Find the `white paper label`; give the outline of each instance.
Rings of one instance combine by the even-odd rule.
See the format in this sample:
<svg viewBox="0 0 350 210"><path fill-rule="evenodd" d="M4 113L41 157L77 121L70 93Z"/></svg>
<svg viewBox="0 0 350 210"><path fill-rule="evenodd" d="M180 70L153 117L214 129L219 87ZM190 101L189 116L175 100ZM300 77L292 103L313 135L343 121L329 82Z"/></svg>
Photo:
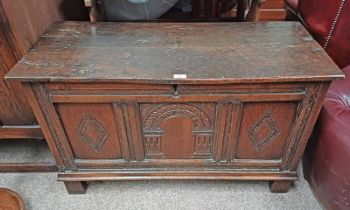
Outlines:
<svg viewBox="0 0 350 210"><path fill-rule="evenodd" d="M173 74L173 78L176 79L186 79L187 78L187 74Z"/></svg>

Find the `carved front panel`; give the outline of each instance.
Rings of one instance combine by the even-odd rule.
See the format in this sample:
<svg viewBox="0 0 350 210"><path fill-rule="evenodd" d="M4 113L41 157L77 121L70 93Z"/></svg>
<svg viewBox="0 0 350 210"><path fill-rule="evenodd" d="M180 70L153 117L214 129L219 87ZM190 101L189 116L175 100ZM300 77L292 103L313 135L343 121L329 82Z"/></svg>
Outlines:
<svg viewBox="0 0 350 210"><path fill-rule="evenodd" d="M142 125L142 132L144 149L146 158L162 158L179 159L202 158L208 158L212 157L213 149L214 133L215 121L214 123L216 106L214 103L173 103L151 104L144 103L140 105Z"/></svg>
<svg viewBox="0 0 350 210"><path fill-rule="evenodd" d="M116 129L112 106L108 104L58 104L57 108L68 137L69 142L76 158L81 159L117 159L122 158L121 148L118 136L118 132Z"/></svg>
<svg viewBox="0 0 350 210"><path fill-rule="evenodd" d="M224 92L224 87L218 86L222 92L216 94L214 86L209 87L205 86L198 87L194 85L185 87L180 85L173 90L179 95L164 95L160 96L148 95L124 95L111 93L105 96L89 94L86 101L74 95L56 95L53 99L73 153L76 159L100 159L98 163L87 160L77 161L78 166L82 168L87 167L123 167L131 163L136 167L148 167L155 163L159 167L177 167L181 163L187 166L200 167L237 167L242 166L252 168L279 168L288 157L287 152L293 142L291 137L295 129L296 112L306 92L299 85L290 93L284 89L282 95L274 95L275 89L265 97L263 93L266 89L256 93L243 91L241 95L237 93L242 90L233 85L230 90L236 93ZM197 95L200 91L187 95L180 91L194 88L203 89L207 88L210 93L204 97ZM125 159L125 164L121 161L112 162L116 159ZM65 100L75 100L74 104Z"/></svg>
<svg viewBox="0 0 350 210"><path fill-rule="evenodd" d="M287 141L291 129L295 120L295 114L298 103L296 102L260 102L258 103L248 103L244 105L236 151L235 150L233 159L254 159L277 160L281 158L283 151L287 145Z"/></svg>

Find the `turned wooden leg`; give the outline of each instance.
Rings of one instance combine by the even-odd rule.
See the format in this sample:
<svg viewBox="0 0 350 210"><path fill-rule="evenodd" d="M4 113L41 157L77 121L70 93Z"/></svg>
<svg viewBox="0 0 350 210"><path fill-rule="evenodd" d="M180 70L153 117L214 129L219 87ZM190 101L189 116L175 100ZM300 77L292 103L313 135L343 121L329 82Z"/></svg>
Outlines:
<svg viewBox="0 0 350 210"><path fill-rule="evenodd" d="M105 17L104 5L104 1L98 0L85 0L84 3L85 3L85 7L87 7L89 12L90 20L92 22L96 22L103 21Z"/></svg>
<svg viewBox="0 0 350 210"><path fill-rule="evenodd" d="M288 192L289 189L291 185L292 181L270 181L269 183L270 191L274 193L284 193Z"/></svg>
<svg viewBox="0 0 350 210"><path fill-rule="evenodd" d="M85 194L86 192L87 184L86 182L74 181L70 182L72 181L64 181L64 183L68 192L70 193L68 194Z"/></svg>
<svg viewBox="0 0 350 210"><path fill-rule="evenodd" d="M248 9L248 0L238 0L237 6L237 10L236 17L239 22L241 22L245 21L246 16L246 12Z"/></svg>
<svg viewBox="0 0 350 210"><path fill-rule="evenodd" d="M255 22L259 20L260 16L260 9L262 4L260 0L253 0L251 3L251 5L248 13L245 19L246 22Z"/></svg>

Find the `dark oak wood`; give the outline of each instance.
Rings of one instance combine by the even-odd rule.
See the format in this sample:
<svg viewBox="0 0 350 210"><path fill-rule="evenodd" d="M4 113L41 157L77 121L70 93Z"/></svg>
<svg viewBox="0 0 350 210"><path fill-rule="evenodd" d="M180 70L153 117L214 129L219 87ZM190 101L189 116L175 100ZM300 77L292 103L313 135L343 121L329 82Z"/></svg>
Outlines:
<svg viewBox="0 0 350 210"><path fill-rule="evenodd" d="M1 102L0 111L0 123L4 126L21 126L37 124L35 118L29 106L26 106L27 102L25 98L22 94L22 89L19 83L14 82L10 84L6 83L3 78L8 71L12 68L25 52L25 46L22 45L16 40L22 38L14 32L15 29L10 20L12 20L11 7L12 3L5 1L0 2L0 19L1 23L0 32L0 38L1 42L0 49L0 85L1 89L0 94L0 104ZM3 138L1 135L0 139Z"/></svg>
<svg viewBox="0 0 350 210"><path fill-rule="evenodd" d="M269 183L270 191L276 193L284 193L288 192L289 189L292 183L293 182L289 181L283 180L285 181L270 181Z"/></svg>
<svg viewBox="0 0 350 210"><path fill-rule="evenodd" d="M60 173L57 178L62 181L91 181L106 180L110 181L117 180L119 181L124 180L262 180L266 181L271 180L284 180L293 181L297 180L297 172L265 172L256 172L256 171L248 173L244 171L234 170L231 169L231 171L227 170L223 172L222 171L202 170L164 170L160 171L148 170L125 170L115 171L107 170L95 171L91 172L82 170L78 172L72 172Z"/></svg>
<svg viewBox="0 0 350 210"><path fill-rule="evenodd" d="M260 16L259 20L263 20L263 21L267 20L272 21L270 20L277 21L275 20L282 21L285 19L286 13L286 8L285 4L283 0L266 0L261 6L260 12Z"/></svg>
<svg viewBox="0 0 350 210"><path fill-rule="evenodd" d="M18 82L7 83L4 79L5 74L12 68L23 55L37 40L43 31L55 20L62 20L60 5L63 1L54 1L22 0L14 1L4 0L0 2L0 95L0 140L5 139L43 139L43 135L40 128L37 123L33 113L23 93L22 88ZM45 171L58 171L54 163L0 163L0 172L22 172ZM41 6L45 11L40 10Z"/></svg>
<svg viewBox="0 0 350 210"><path fill-rule="evenodd" d="M38 162L34 162L36 163L0 163L0 172L57 172L58 170L57 166L55 163L51 163L43 162L44 163Z"/></svg>
<svg viewBox="0 0 350 210"><path fill-rule="evenodd" d="M42 139L44 138L40 128L40 126L36 125L31 126L29 125L27 126L0 126L0 134L1 138L6 139Z"/></svg>
<svg viewBox="0 0 350 210"><path fill-rule="evenodd" d="M10 80L21 81L26 94L58 165L59 171L59 180L64 181L70 193L84 193L85 189L80 181L109 180L190 179L257 180L271 180L271 192L287 192L291 182L297 179L297 167L320 109L325 94L332 80L343 78L343 74L299 23L254 23L248 24L226 23L98 23L66 22L54 24L43 36L38 43L15 67L6 77ZM250 42L242 41L243 36Z"/></svg>
<svg viewBox="0 0 350 210"><path fill-rule="evenodd" d="M95 81L104 82L119 82L171 84L212 84L235 83L288 82L309 81L321 81L335 79L342 76L341 71L307 32L300 23L289 22L265 23L248 23L244 24L234 23L99 23L77 22L66 22L53 25L49 31L45 33L38 43L7 76L8 79L18 79L22 81L89 82ZM173 74L187 74L187 79L175 79Z"/></svg>
<svg viewBox="0 0 350 210"><path fill-rule="evenodd" d="M83 3L79 1L61 0L18 0L14 1L10 0L1 0L0 3L0 140L7 139L43 139L43 135L40 128L37 124L35 117L28 103L21 85L17 82L6 83L3 76L12 68L25 53L38 39L45 30L55 21L66 19L70 19L83 20L88 18ZM0 163L0 171L43 171L54 170L52 164L32 163L20 163L4 164Z"/></svg>
<svg viewBox="0 0 350 210"><path fill-rule="evenodd" d="M86 182L74 181L76 182L66 181L64 183L66 187L68 192L71 194L85 194L86 192L87 184Z"/></svg>
<svg viewBox="0 0 350 210"><path fill-rule="evenodd" d="M264 1L258 0L252 0L251 3L248 13L245 20L249 22L254 22L259 20L260 16L260 11L261 13L260 9L262 5L262 2Z"/></svg>

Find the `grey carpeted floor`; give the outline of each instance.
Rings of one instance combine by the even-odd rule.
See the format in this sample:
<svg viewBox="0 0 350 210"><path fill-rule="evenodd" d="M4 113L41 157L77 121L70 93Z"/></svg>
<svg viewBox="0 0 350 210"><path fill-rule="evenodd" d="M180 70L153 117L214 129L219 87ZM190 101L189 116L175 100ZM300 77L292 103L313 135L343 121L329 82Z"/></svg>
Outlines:
<svg viewBox="0 0 350 210"><path fill-rule="evenodd" d="M85 210L94 209L107 210L111 209L115 210L120 209L180 209L184 210L223 209L237 210L244 209L258 209L279 210L283 209L302 210L312 210L323 209L313 195L307 182L302 178L296 182L289 192L285 194L276 194L270 193L266 182L220 181L153 181L111 182L91 182L86 195L70 195L67 193L63 183L55 181L57 177L55 173L0 173L0 187L9 188L19 193L24 200L28 210ZM0 142L0 160L5 161L13 161L34 159L37 160L52 161L45 145L37 141L33 141L13 143L6 142Z"/></svg>

